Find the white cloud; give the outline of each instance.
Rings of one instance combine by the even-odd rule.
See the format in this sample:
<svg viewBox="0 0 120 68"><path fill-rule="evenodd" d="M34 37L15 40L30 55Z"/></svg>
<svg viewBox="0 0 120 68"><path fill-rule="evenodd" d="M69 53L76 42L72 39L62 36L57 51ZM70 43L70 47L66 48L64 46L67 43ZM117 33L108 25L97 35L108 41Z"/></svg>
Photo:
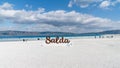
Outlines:
<svg viewBox="0 0 120 68"><path fill-rule="evenodd" d="M108 8L110 5L110 1L104 1L100 4L100 8Z"/></svg>
<svg viewBox="0 0 120 68"><path fill-rule="evenodd" d="M7 3L8 2L4 3L4 4L0 6L0 9L12 9L13 8L13 4Z"/></svg>
<svg viewBox="0 0 120 68"><path fill-rule="evenodd" d="M72 7L72 1L70 1L68 5L68 7Z"/></svg>
<svg viewBox="0 0 120 68"><path fill-rule="evenodd" d="M109 9L111 7L117 6L115 5L120 3L120 0L70 0L68 6L68 7L72 7L74 5L79 6L81 8L86 8L90 6L94 7L99 7L103 9L107 9L105 8ZM93 5L94 5L95 6L93 6Z"/></svg>
<svg viewBox="0 0 120 68"><path fill-rule="evenodd" d="M120 3L120 0L116 0L112 2L111 3L112 6L117 6L115 5Z"/></svg>
<svg viewBox="0 0 120 68"><path fill-rule="evenodd" d="M50 11L46 12L44 8L39 8L39 9L35 11L29 10L30 11L22 10L16 10L12 7L10 7L6 9L3 8L0 8L1 9L0 12L0 20L1 18L4 22L9 21L14 22L12 23L17 24L18 27L14 27L14 26L8 29L14 30L20 30L37 31L62 31L67 32L65 31L70 32L89 32L101 30L113 29L118 28L119 30L119 25L120 25L119 21L113 21L109 19L105 19L103 18L92 16L93 15L84 14L74 11L66 12L68 11L62 10ZM0 6L1 7L4 5L4 4ZM12 6L11 3L10 6ZM27 26L22 26L25 25ZM5 28L7 29L9 28ZM10 9L11 8L13 9ZM22 29L19 29L20 28Z"/></svg>
<svg viewBox="0 0 120 68"><path fill-rule="evenodd" d="M82 8L85 8L94 3L101 2L103 0L70 0L69 5L68 3L68 7L73 7L71 6L76 5Z"/></svg>
<svg viewBox="0 0 120 68"><path fill-rule="evenodd" d="M32 5L26 4L25 7L31 9L32 7Z"/></svg>
<svg viewBox="0 0 120 68"><path fill-rule="evenodd" d="M120 3L120 0L104 0L100 3L99 7L103 9L107 9L105 8L109 9L110 7L114 7L118 4Z"/></svg>

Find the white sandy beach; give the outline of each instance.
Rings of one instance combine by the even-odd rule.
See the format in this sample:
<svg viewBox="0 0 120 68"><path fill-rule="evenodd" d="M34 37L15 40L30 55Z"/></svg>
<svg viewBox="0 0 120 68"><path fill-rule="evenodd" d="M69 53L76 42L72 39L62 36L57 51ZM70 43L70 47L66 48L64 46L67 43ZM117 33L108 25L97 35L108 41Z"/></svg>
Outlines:
<svg viewBox="0 0 120 68"><path fill-rule="evenodd" d="M100 39L80 39L76 38L78 39L70 39L71 41L70 47L68 44L49 44L51 45L45 44L45 40L33 41L29 41L25 42L21 41L7 42L0 42L0 68L120 68L120 38L116 38L106 39L108 38Z"/></svg>

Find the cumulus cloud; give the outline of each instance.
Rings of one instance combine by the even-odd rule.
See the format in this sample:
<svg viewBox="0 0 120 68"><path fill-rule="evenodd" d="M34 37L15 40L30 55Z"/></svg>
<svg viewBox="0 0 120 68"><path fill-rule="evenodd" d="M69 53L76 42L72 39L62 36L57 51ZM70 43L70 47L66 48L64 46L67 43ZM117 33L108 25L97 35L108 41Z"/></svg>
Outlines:
<svg viewBox="0 0 120 68"><path fill-rule="evenodd" d="M0 9L12 9L13 8L13 4L11 4L7 2L5 3L4 4L0 6Z"/></svg>
<svg viewBox="0 0 120 68"><path fill-rule="evenodd" d="M107 9L105 8L109 9L110 7L114 7L118 4L120 3L120 0L104 0L100 3L99 7L103 9Z"/></svg>
<svg viewBox="0 0 120 68"><path fill-rule="evenodd" d="M34 11L30 10L29 11L25 10L15 10L12 5L12 4L7 3L10 5L3 8L1 7L5 4L1 5L0 4L1 9L0 7L0 20L1 18L4 22L9 21L13 22L11 23L17 24L18 28L13 26L9 29L15 30L15 29L19 30L36 31L52 31L73 32L90 32L103 30L119 28L118 26L120 25L119 21L113 21L109 19L106 19L98 17L93 16L88 14L84 14L74 11L70 11L68 12L64 10L58 10L50 11L46 12L44 8L39 8L39 9ZM19 29L20 28L22 29Z"/></svg>
<svg viewBox="0 0 120 68"><path fill-rule="evenodd" d="M104 9L108 8L107 9L111 7L109 6L115 7L113 6L117 6L115 5L120 3L120 0L70 0L68 6L68 7L72 7L74 5L79 6L81 8L86 8L90 6L92 6L92 8L94 4L94 7L100 7L100 8Z"/></svg>
<svg viewBox="0 0 120 68"><path fill-rule="evenodd" d="M69 5L68 3L68 7L73 7L71 6L76 5L82 8L85 8L91 5L93 5L93 3L97 3L103 1L101 0L70 0Z"/></svg>
<svg viewBox="0 0 120 68"><path fill-rule="evenodd" d="M108 8L110 5L110 1L104 1L100 4L100 8Z"/></svg>
<svg viewBox="0 0 120 68"><path fill-rule="evenodd" d="M68 7L72 7L74 4L81 7L82 8L86 8L87 7L94 2L97 2L101 0L70 0L69 5L68 3Z"/></svg>

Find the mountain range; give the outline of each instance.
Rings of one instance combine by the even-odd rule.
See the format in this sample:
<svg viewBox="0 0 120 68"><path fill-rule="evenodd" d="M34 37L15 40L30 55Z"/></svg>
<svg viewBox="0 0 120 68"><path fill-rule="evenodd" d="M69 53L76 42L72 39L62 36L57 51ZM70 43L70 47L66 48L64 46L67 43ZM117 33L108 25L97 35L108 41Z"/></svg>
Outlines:
<svg viewBox="0 0 120 68"><path fill-rule="evenodd" d="M98 35L111 34L120 34L120 30L111 30L107 31L97 32L83 33L77 33L63 32L35 32L21 31L0 31L0 36L93 36Z"/></svg>

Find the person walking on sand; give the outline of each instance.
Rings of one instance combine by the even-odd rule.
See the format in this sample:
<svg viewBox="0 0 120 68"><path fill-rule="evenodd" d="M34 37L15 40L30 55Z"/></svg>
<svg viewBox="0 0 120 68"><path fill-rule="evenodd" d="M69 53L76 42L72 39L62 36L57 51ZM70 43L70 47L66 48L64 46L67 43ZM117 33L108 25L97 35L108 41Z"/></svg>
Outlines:
<svg viewBox="0 0 120 68"><path fill-rule="evenodd" d="M36 40L41 40L39 38Z"/></svg>
<svg viewBox="0 0 120 68"><path fill-rule="evenodd" d="M23 43L24 42L27 40L23 39Z"/></svg>
<svg viewBox="0 0 120 68"><path fill-rule="evenodd" d="M96 40L96 35L95 38Z"/></svg>
<svg viewBox="0 0 120 68"><path fill-rule="evenodd" d="M101 36L98 37L101 38Z"/></svg>

